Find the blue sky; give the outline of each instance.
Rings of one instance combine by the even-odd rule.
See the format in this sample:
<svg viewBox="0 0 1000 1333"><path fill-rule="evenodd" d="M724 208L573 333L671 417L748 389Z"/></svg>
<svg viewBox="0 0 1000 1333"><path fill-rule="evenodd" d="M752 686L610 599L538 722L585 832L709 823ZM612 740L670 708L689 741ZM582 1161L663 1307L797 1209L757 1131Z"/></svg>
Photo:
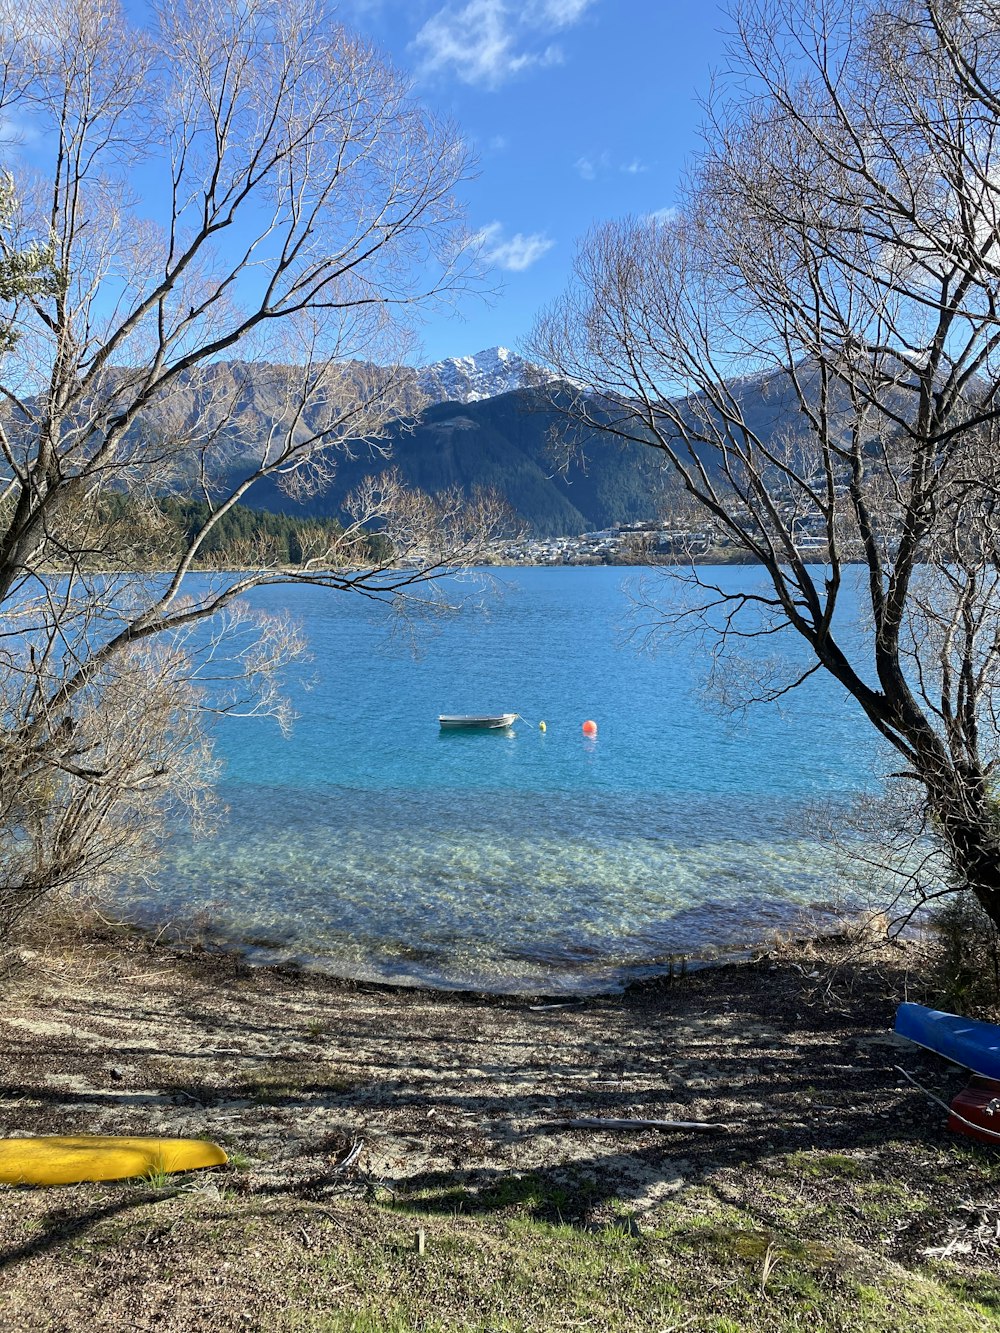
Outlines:
<svg viewBox="0 0 1000 1333"><path fill-rule="evenodd" d="M698 5L671 0L340 0L336 17L372 41L400 69L412 77L417 97L455 122L478 160L478 176L461 187L471 229L484 237L484 250L493 263L490 285L499 289L491 301L466 296L448 315L434 317L423 330L423 361L467 354L499 344L518 349L529 334L537 311L560 293L568 280L576 241L594 222L627 214L646 215L671 209L686 166L699 144L700 103L724 57L726 15L717 0ZM141 23L148 16L147 0L123 0L127 14ZM137 188L156 190L149 179ZM31 135L23 152L31 159Z"/></svg>
<svg viewBox="0 0 1000 1333"><path fill-rule="evenodd" d="M713 3L695 5L666 0L458 0L346 0L340 16L379 45L399 67L413 74L421 100L455 119L479 158L479 176L463 189L472 227L483 230L503 290L490 307L469 298L452 317L435 319L424 331L426 360L471 353L498 343L515 348L528 333L537 310L561 291L568 277L575 241L593 222L625 214L647 214L672 207L686 162L698 145L699 97L708 91L711 73L723 60L725 14Z"/></svg>

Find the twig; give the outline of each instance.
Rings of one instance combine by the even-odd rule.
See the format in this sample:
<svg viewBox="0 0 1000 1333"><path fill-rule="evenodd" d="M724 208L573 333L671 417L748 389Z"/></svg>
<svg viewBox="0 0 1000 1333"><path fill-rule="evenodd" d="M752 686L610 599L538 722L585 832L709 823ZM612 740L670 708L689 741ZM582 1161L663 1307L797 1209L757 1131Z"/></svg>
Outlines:
<svg viewBox="0 0 1000 1333"><path fill-rule="evenodd" d="M357 1139L352 1144L347 1154L332 1167L332 1172L336 1173L340 1173L345 1171L357 1161L364 1147L364 1139Z"/></svg>
<svg viewBox="0 0 1000 1333"><path fill-rule="evenodd" d="M652 1129L729 1132L729 1125L718 1122L688 1121L635 1118L616 1119L612 1118L580 1117L581 1118L562 1119L545 1122L543 1128L568 1128L602 1130Z"/></svg>

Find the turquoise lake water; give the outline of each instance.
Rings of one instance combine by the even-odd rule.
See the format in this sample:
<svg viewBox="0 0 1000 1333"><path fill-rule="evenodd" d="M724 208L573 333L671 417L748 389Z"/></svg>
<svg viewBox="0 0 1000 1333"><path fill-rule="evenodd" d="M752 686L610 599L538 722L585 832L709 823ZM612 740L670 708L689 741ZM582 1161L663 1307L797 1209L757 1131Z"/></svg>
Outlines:
<svg viewBox="0 0 1000 1333"><path fill-rule="evenodd" d="M662 648L654 657L622 642L638 572L609 567L499 570L499 585L472 591L473 604L417 634L418 657L392 631L388 610L352 596L302 588L259 591L257 605L286 608L306 629L313 661L292 671L287 687L299 717L288 740L269 719L226 719L218 728L218 750L226 765L220 791L229 812L211 840L178 839L152 884L131 888L127 905L141 918L185 925L196 917L212 939L241 942L262 957L294 958L345 975L438 984L553 990L604 987L666 967L670 957L745 945L813 908L850 896L842 874L814 833L816 804L840 804L873 782L873 746L863 719L833 682L814 678L778 706L760 706L738 723L715 715L697 693L708 671L704 651L689 642ZM517 711L526 718L507 733L440 733L439 713ZM734 588L758 583L754 570L712 571ZM596 740L580 734L585 718L598 722Z"/></svg>

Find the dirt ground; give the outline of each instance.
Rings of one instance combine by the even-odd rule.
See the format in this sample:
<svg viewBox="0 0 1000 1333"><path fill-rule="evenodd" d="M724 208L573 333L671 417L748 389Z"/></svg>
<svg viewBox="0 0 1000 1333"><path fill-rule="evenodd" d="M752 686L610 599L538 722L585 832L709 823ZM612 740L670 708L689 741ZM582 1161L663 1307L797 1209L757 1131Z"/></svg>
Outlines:
<svg viewBox="0 0 1000 1333"><path fill-rule="evenodd" d="M831 1191L843 1195L844 1179L802 1167L793 1202L813 1242L850 1226L851 1242L894 1263L916 1263L933 1252L957 1261L973 1275L999 1266L996 1153L946 1135L943 1112L903 1077L899 1066L946 1102L966 1083L962 1073L891 1035L897 999L919 997L919 969L908 948L863 954L843 940L785 948L761 958L580 1002L433 993L343 983L297 972L247 967L235 958L179 953L133 937L52 942L4 982L0 1019L0 1135L91 1133L206 1137L223 1144L233 1157L229 1168L186 1178L184 1213L167 1222L150 1210L150 1190L129 1182L45 1190L0 1187L0 1325L8 1329L279 1327L283 1297L254 1279L275 1236L251 1227L238 1247L203 1240L224 1235L241 1207L280 1220L281 1243L308 1247L318 1215L333 1206L346 1227L361 1205L449 1218L501 1210L584 1229L628 1225L638 1233L669 1201L709 1197L770 1228L790 1225L773 1186L775 1163L854 1162L866 1179L920 1192L926 1208L824 1208ZM588 1129L557 1123L584 1117L701 1121L724 1130ZM192 1210L221 1227L187 1251L174 1244L174 1230ZM244 1284L225 1321L205 1292ZM160 1292L167 1253L170 1295Z"/></svg>

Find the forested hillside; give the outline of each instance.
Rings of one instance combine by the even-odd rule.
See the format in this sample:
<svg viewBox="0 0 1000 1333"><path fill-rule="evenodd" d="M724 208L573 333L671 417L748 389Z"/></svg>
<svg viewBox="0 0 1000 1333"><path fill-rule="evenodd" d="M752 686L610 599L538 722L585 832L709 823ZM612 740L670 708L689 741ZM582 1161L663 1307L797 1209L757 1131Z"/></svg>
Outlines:
<svg viewBox="0 0 1000 1333"><path fill-rule="evenodd" d="M297 566L314 557L322 561L324 554L334 548L343 529L339 521L296 513L275 513L238 504L219 517L200 545L195 562L196 567L245 567L268 563ZM201 529L209 515L208 505L202 501L172 496L160 497L148 505L122 493L103 496L96 515L90 519L92 533L101 530L107 540L94 543L95 552L112 548L123 567L155 568L176 559L178 554ZM369 548L374 559L383 552L384 539L373 533Z"/></svg>
<svg viewBox="0 0 1000 1333"><path fill-rule="evenodd" d="M271 512L237 504L217 521L199 548L199 561L205 564L240 565L263 558L272 559L281 564L298 565L320 556L334 545L342 529L338 520L305 515L299 506L294 513ZM160 506L172 527L187 541L198 531L208 516L208 507L204 502L171 497L160 500ZM382 539L372 535L372 554L376 554Z"/></svg>
<svg viewBox="0 0 1000 1333"><path fill-rule="evenodd" d="M427 409L413 426L401 422L391 430L391 462L411 486L433 493L456 484L467 491L481 486L502 492L525 530L536 536L570 535L653 516L659 508L667 479L654 452L637 447L623 449L595 431L571 442L567 459L566 421L542 391L522 390L472 404L442 403ZM363 449L355 459L341 458L331 488L303 502L286 497L272 481L258 483L248 495L252 505L277 512L340 517L344 498L366 474L390 466L381 455Z"/></svg>
<svg viewBox="0 0 1000 1333"><path fill-rule="evenodd" d="M344 500L367 475L395 467L410 486L432 494L455 485L470 494L477 486L501 493L511 508L515 526L534 537L567 536L660 516L675 483L660 454L635 443L626 445L598 429L573 427L551 387L524 388L469 402L436 402L417 415L394 424L377 447L352 444L352 456L329 451L335 465L332 483L313 495L291 498L271 476L250 489L240 516L226 520L225 536L213 537L205 556L221 555L214 542L230 547L249 538L246 515L249 508L294 519L296 524L267 525L262 518L257 536L283 550L281 559L296 562L297 526L304 519L344 521ZM203 420L219 431L220 459L228 455L233 476L240 475L284 414L295 367L216 362L178 393L181 420ZM801 421L787 376L773 374L733 384L747 422L765 442L780 432L791 437ZM358 364L344 373L378 375L378 369ZM597 423L602 420L599 406L592 402L588 409ZM708 450L705 464L714 471L719 459ZM800 366L800 377L809 389L812 377ZM318 428L307 412L302 429Z"/></svg>

